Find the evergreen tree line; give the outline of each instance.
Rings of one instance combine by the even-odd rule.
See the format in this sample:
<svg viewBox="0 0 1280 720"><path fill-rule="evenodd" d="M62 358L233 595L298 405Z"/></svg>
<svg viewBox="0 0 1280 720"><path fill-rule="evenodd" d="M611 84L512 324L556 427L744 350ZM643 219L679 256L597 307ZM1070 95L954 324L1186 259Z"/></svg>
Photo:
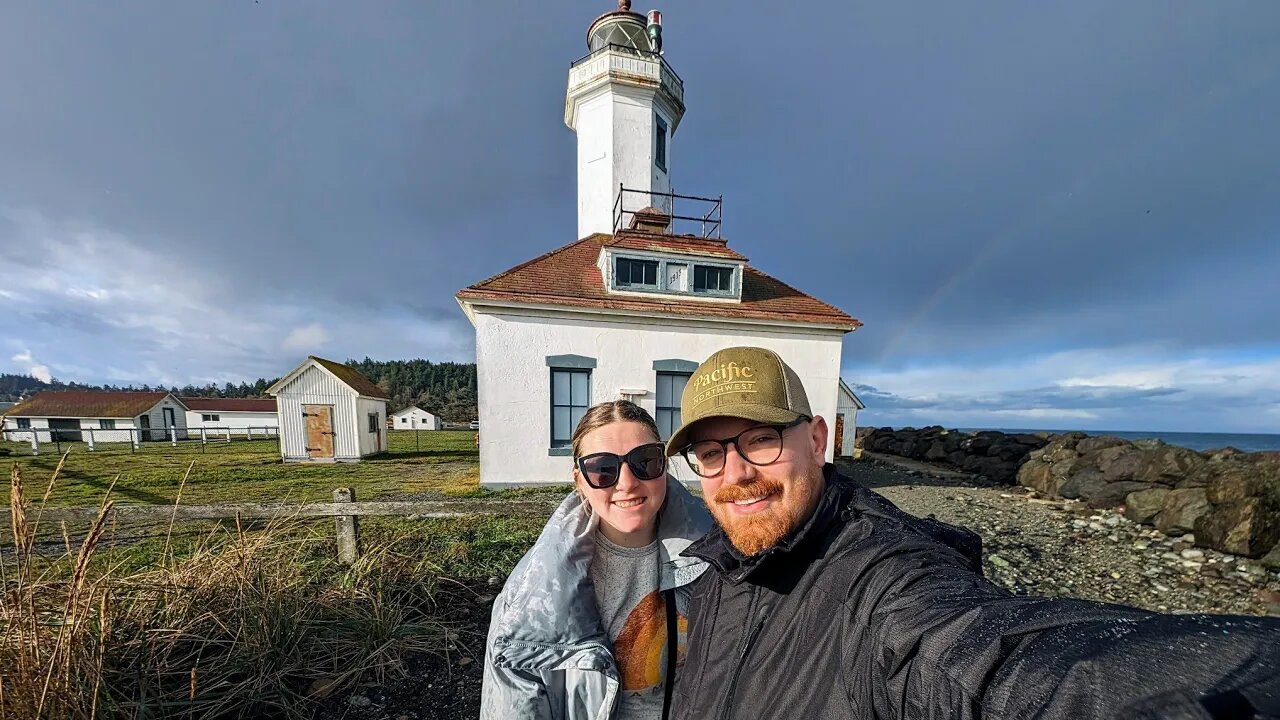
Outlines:
<svg viewBox="0 0 1280 720"><path fill-rule="evenodd" d="M367 358L360 361L348 360L347 364L355 368L379 385L390 397L390 410L394 412L415 404L449 422L467 422L478 419L476 365L472 363L441 362L435 363L423 359L378 361Z"/></svg>
<svg viewBox="0 0 1280 720"><path fill-rule="evenodd" d="M360 361L350 360L346 362L377 384L390 396L390 411L396 411L415 404L451 422L467 422L477 419L476 367L474 363L432 362L423 359L379 361L366 358ZM95 385L62 382L56 378L47 383L28 375L0 374L0 401L15 401L45 390L59 390L168 391L180 396L202 397L245 398L266 396L266 391L277 379L258 378L255 382L227 383L221 386L210 383L202 386L188 384L182 387L144 384L121 386L111 384Z"/></svg>

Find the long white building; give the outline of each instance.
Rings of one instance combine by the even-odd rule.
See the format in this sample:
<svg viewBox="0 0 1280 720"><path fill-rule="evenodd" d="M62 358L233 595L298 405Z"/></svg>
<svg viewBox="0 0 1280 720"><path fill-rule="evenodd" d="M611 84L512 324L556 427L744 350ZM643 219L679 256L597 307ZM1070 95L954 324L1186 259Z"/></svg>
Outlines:
<svg viewBox="0 0 1280 720"><path fill-rule="evenodd" d="M222 432L229 431L236 435L273 436L278 432L279 423L276 398L232 398L180 397L187 409L186 416L188 428L192 430L204 429L208 432Z"/></svg>
<svg viewBox="0 0 1280 720"><path fill-rule="evenodd" d="M107 443L144 442L186 438L186 406L170 392L72 390L42 391L3 413L3 436L6 441L46 443L55 441Z"/></svg>
<svg viewBox="0 0 1280 720"><path fill-rule="evenodd" d="M685 111L683 81L656 51L659 34L643 16L624 8L599 17L588 29L588 55L570 66L565 121L577 134L579 239L466 288L455 297L475 328L479 402L481 484L490 487L567 482L571 480L570 436L580 416L593 403L616 398L633 399L654 414L665 436L680 423L680 394L694 367L716 350L732 345L757 345L775 350L795 369L805 385L814 412L825 417L834 432L843 336L861 324L848 314L764 273L719 235L720 201L671 194L672 136ZM678 459L672 468L684 481L695 477Z"/></svg>

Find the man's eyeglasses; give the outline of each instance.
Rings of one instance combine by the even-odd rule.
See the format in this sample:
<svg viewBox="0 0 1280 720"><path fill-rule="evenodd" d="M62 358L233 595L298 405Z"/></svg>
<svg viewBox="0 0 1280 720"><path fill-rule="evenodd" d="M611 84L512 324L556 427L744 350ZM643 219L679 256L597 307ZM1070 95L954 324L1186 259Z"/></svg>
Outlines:
<svg viewBox="0 0 1280 720"><path fill-rule="evenodd" d="M576 463L587 484L596 489L603 489L616 485L620 477L622 465L624 461L638 480L653 480L664 476L666 469L665 447L661 442L637 446L624 455L605 452L592 453L578 458Z"/></svg>
<svg viewBox="0 0 1280 720"><path fill-rule="evenodd" d="M701 477L714 477L723 471L729 444L733 445L738 454L748 463L758 466L765 466L777 461L783 449L783 434L786 430L812 419L802 415L790 423L781 425L762 425L749 428L733 437L720 440L708 439L690 444L681 451L693 471Z"/></svg>

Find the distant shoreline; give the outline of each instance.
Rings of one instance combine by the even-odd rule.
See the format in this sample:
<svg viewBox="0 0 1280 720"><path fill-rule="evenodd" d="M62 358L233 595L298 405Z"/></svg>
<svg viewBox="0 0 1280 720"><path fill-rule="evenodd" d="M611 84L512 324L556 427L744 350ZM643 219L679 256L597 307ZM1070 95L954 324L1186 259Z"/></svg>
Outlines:
<svg viewBox="0 0 1280 720"><path fill-rule="evenodd" d="M1242 433L1209 433L1187 432L1085 430L1080 430L1090 436L1114 436L1125 440L1154 439L1161 440L1168 444L1184 447L1197 451L1230 447L1246 452L1280 451L1280 434ZM981 427L983 428L956 428L960 431L972 433L983 430L992 430L1008 433L1034 433L1045 432L1057 435L1072 431L1063 429L1038 429Z"/></svg>

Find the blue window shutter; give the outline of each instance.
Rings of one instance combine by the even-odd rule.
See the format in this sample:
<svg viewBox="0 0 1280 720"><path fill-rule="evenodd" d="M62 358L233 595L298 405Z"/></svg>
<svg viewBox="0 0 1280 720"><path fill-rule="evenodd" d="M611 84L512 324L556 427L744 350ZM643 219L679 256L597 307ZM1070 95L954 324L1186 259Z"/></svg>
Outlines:
<svg viewBox="0 0 1280 720"><path fill-rule="evenodd" d="M676 359L663 359L653 361L652 370L660 372L687 373L692 373L698 368L698 363L686 360Z"/></svg>
<svg viewBox="0 0 1280 720"><path fill-rule="evenodd" d="M573 369L594 369L597 365L597 359L584 356L569 354L559 355L546 356L546 365L549 367Z"/></svg>

